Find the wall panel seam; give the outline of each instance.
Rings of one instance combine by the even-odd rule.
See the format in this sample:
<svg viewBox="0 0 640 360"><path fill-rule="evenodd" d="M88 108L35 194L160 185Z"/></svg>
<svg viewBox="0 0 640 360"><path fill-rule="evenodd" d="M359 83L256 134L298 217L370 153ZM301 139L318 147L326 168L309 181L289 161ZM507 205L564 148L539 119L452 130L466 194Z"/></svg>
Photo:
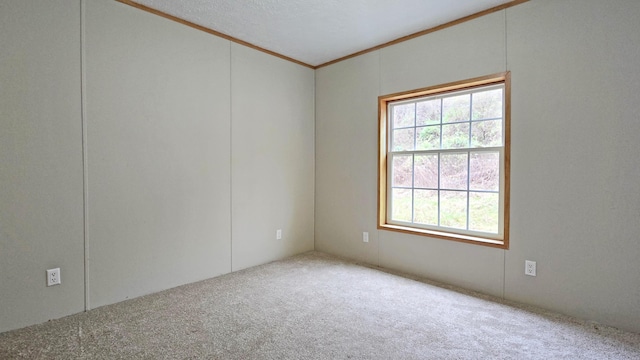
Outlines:
<svg viewBox="0 0 640 360"><path fill-rule="evenodd" d="M79 0L80 6L80 95L82 139L83 187L83 225L84 259L84 305L85 311L91 310L89 289L90 287L89 272L89 235L88 212L88 162L87 131L86 96L86 32L85 34L86 26L85 22L86 16L86 0Z"/></svg>
<svg viewBox="0 0 640 360"><path fill-rule="evenodd" d="M230 260L230 267L229 272L233 272L233 43L229 40L229 114L229 185L229 217L230 221L229 224Z"/></svg>

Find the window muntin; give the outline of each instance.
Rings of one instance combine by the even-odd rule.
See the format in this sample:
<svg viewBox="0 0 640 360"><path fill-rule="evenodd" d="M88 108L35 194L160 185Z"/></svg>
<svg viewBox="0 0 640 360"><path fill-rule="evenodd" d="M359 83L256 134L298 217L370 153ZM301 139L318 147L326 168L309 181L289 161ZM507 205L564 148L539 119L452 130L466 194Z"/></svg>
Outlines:
<svg viewBox="0 0 640 360"><path fill-rule="evenodd" d="M406 231L465 241L476 241L506 248L508 236L508 136L509 120L508 107L509 93L508 72L497 75L405 93L380 97L380 194L379 227L393 230Z"/></svg>

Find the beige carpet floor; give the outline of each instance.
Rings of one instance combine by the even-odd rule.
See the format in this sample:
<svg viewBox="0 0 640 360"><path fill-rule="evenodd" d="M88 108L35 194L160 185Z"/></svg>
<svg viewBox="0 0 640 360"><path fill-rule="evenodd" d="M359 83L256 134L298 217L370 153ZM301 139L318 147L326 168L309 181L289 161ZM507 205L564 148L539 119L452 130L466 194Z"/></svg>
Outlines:
<svg viewBox="0 0 640 360"><path fill-rule="evenodd" d="M640 359L640 334L630 333L478 294L363 266L317 252L310 252L287 259L142 297L26 328L0 334L0 359Z"/></svg>

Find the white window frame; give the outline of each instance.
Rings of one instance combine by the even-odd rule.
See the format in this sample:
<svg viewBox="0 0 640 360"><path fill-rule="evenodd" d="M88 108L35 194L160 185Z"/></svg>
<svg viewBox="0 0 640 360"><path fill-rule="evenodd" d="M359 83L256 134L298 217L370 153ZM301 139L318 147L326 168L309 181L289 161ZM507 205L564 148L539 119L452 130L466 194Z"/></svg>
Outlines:
<svg viewBox="0 0 640 360"><path fill-rule="evenodd" d="M497 74L384 96L379 96L379 169L378 228L386 230L405 232L414 234L503 248L508 248L509 234L509 202L510 140L510 72ZM392 156L405 155L438 154L438 168L441 154L466 153L468 164L472 153L499 152L500 182L499 191L486 191L499 194L498 233L488 233L469 230L469 194L484 191L470 190L468 185L466 190L454 190L467 193L467 229L461 229L399 221L391 218L393 204L391 199L393 186L392 179ZM488 90L493 87L503 87L502 145L490 147L471 147L447 149L392 151L391 108L395 105L410 103ZM413 205L415 189L419 189L412 180L411 191ZM438 188L428 190L447 191L438 182ZM415 129L420 127L415 124L411 127ZM477 121L470 119L469 125ZM412 220L414 219L412 206Z"/></svg>

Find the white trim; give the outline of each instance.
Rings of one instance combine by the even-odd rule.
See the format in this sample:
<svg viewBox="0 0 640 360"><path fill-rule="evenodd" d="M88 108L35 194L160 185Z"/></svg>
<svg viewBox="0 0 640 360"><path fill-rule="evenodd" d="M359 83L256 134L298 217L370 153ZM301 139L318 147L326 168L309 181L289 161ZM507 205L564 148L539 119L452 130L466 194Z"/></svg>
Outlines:
<svg viewBox="0 0 640 360"><path fill-rule="evenodd" d="M387 199L386 227L392 228L397 227L402 230L420 230L442 236L471 237L475 242L475 237L501 242L504 238L505 186L506 179L505 152L506 83L498 83L466 89L404 100L393 101L387 102L387 123L388 141L386 145L387 175L386 195ZM443 123L443 99L463 95L480 93L497 89L502 89L502 118L473 119L473 95L469 100L469 120ZM470 197L471 193L489 193L498 194L498 224L496 233L469 230L470 222ZM499 185L498 190L472 190L470 182L471 172L471 153L498 153L499 161L498 167L499 175ZM440 130L440 149L393 151L395 130L414 129L413 149L417 147L417 129L430 126L438 126ZM466 189L447 189L441 188L441 154L465 154L467 158L467 172ZM441 191L458 191L466 194L466 216L464 229L441 226ZM423 154L438 154L438 189L424 188L416 188L415 183L415 156ZM438 197L438 225L428 225L415 222L415 190L426 190L437 191ZM478 147L472 146L472 123L501 120L502 146ZM443 133L442 128L450 124L469 124L467 147L446 149L442 149ZM393 192L397 189L405 189L411 191L411 222L393 220ZM412 156L411 187L393 185L393 160L395 156ZM438 123L417 126L416 122L417 118L417 103L440 99L440 119ZM398 105L414 104L413 121L412 126L393 128L394 110Z"/></svg>

